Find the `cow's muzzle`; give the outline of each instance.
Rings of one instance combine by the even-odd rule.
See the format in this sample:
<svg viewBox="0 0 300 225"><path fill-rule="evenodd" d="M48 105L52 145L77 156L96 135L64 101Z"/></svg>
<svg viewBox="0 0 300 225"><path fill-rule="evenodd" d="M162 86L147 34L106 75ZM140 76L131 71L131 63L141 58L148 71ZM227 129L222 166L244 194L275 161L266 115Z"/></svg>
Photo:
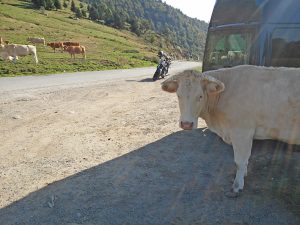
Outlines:
<svg viewBox="0 0 300 225"><path fill-rule="evenodd" d="M193 128L193 122L185 122L187 121L183 122L181 120L180 126L182 129L187 130L192 130Z"/></svg>

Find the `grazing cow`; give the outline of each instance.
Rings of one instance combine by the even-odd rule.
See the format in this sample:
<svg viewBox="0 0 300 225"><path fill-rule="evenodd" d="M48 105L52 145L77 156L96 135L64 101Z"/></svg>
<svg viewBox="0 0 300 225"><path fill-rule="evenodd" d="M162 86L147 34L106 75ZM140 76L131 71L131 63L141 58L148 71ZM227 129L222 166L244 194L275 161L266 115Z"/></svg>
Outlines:
<svg viewBox="0 0 300 225"><path fill-rule="evenodd" d="M64 46L62 42L50 42L52 43L47 43L47 46L50 46L54 51L55 54L55 49L58 48L62 49L61 50L61 52L63 52L63 48Z"/></svg>
<svg viewBox="0 0 300 225"><path fill-rule="evenodd" d="M237 168L235 179L233 185L233 193L237 193L244 188L244 178L247 174L247 166L251 151L253 139L274 139L293 144L300 145L300 68L270 68L245 65L235 67L206 72L202 74L192 71L186 71L181 74L176 75L168 79L162 83L162 90L173 93L177 92L181 116L180 117L180 128L188 130L197 128L198 117L204 119L209 129L221 137L227 143L233 146L234 154L234 158Z"/></svg>
<svg viewBox="0 0 300 225"><path fill-rule="evenodd" d="M67 42L63 42L63 45L66 46L80 46L80 43L76 42L72 42L68 41Z"/></svg>
<svg viewBox="0 0 300 225"><path fill-rule="evenodd" d="M64 46L64 51L68 52L70 55L72 59L72 55L74 58L75 60L75 54L82 54L82 55L85 60L86 56L86 51L84 46Z"/></svg>
<svg viewBox="0 0 300 225"><path fill-rule="evenodd" d="M34 58L35 63L38 63L37 53L36 51L36 47L31 45L25 45L13 44L10 44L6 45L0 45L1 56L5 59L10 60L14 59L13 60L15 63L18 58L18 56L34 55L33 56L33 60Z"/></svg>
<svg viewBox="0 0 300 225"><path fill-rule="evenodd" d="M33 44L41 44L45 45L45 38L40 38L31 37L27 38L27 41Z"/></svg>

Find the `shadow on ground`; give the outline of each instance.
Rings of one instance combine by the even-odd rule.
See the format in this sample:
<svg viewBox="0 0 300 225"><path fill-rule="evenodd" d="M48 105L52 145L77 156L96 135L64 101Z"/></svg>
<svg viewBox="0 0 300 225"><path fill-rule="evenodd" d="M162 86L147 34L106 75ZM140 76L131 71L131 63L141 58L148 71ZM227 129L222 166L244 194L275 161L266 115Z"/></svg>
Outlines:
<svg viewBox="0 0 300 225"><path fill-rule="evenodd" d="M137 81L139 82L154 82L152 78L146 78L144 79Z"/></svg>
<svg viewBox="0 0 300 225"><path fill-rule="evenodd" d="M0 224L10 225L15 224L45 225L72 224L139 225L180 224L245 224L252 224L293 225L300 224L299 167L300 152L282 143L271 141L265 141L255 142L244 193L237 199L229 199L223 194L230 188L235 169L231 146L224 144L218 137L207 130L199 129L191 132L176 132L157 141L115 159L53 183L0 210Z"/></svg>

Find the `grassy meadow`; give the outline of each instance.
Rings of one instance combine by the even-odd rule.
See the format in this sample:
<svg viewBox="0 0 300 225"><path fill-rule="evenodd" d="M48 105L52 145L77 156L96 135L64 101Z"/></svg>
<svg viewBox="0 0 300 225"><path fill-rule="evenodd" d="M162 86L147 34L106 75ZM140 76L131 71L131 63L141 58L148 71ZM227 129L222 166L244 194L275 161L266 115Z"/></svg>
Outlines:
<svg viewBox="0 0 300 225"><path fill-rule="evenodd" d="M57 11L47 11L33 10L27 1L15 0L0 0L0 36L11 43L24 44L28 44L27 37L44 37L46 42L67 41L75 41L86 47L87 57L84 61L81 55L76 55L76 59L71 59L68 53L62 53L57 49L56 53L48 46L37 45L37 53L39 62L36 66L31 56L27 56L20 58L16 63L0 60L0 77L7 76L59 73L68 72L129 68L150 66L155 64L156 54L159 48L142 38L140 38L128 31L122 31L105 26L91 21L87 19L81 19L77 20L70 18L73 14L69 8ZM79 1L75 2L79 5Z"/></svg>

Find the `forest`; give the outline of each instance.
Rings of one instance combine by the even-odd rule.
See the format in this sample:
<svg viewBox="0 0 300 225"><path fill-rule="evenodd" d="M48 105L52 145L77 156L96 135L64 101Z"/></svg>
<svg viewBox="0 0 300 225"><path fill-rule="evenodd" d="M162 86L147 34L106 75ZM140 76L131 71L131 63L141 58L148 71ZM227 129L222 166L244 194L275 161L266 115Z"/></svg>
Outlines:
<svg viewBox="0 0 300 225"><path fill-rule="evenodd" d="M82 0L79 6L75 5L74 0L64 0L61 5L58 0L32 0L33 4L36 8L43 7L48 10L57 9L59 7L68 7L70 4L71 9L78 18L85 17L103 24L120 29L127 29L139 36L146 35L150 36L152 31L168 39L172 44L183 52L188 58L201 59L203 55L206 38L208 24L195 18L191 18L183 14L180 10L168 5L160 0ZM86 9L84 8L82 3L87 5Z"/></svg>

